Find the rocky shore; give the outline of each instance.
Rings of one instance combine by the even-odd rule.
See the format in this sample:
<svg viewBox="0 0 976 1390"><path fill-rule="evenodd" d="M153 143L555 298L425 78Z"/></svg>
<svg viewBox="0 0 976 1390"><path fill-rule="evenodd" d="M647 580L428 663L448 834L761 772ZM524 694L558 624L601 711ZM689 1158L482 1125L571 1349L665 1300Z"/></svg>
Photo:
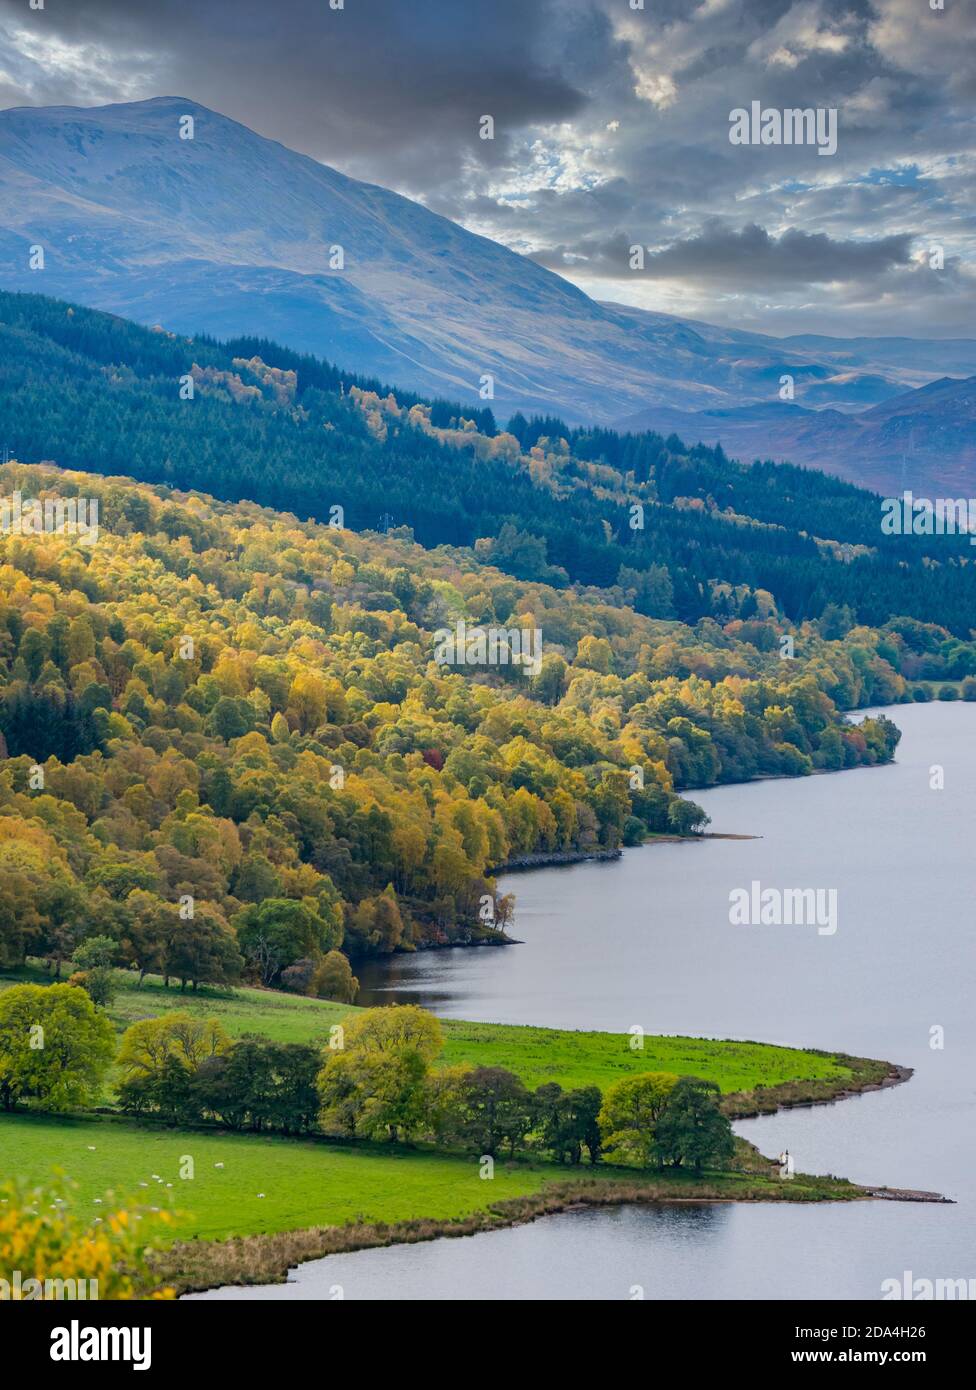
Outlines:
<svg viewBox="0 0 976 1390"><path fill-rule="evenodd" d="M609 849L546 851L521 855L493 868L489 871L494 875L544 867L592 861L614 861L621 858L622 852L620 848Z"/></svg>

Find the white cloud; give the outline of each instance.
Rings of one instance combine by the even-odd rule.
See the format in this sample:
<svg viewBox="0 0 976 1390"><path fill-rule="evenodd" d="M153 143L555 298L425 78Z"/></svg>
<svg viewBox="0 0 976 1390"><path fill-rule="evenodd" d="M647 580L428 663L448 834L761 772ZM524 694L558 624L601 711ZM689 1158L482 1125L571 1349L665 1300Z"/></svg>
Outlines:
<svg viewBox="0 0 976 1390"><path fill-rule="evenodd" d="M650 103L662 111L673 105L677 98L677 86L672 77L665 73L643 70L638 66L635 72L635 81L634 92L639 99Z"/></svg>

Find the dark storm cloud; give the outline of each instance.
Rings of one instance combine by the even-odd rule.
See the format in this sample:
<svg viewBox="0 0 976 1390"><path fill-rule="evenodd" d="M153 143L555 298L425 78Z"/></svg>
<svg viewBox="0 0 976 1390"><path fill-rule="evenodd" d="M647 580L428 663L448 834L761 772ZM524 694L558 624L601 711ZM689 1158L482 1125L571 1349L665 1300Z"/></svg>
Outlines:
<svg viewBox="0 0 976 1390"><path fill-rule="evenodd" d="M776 238L754 223L738 230L717 222L708 225L700 235L645 255L643 266L633 272L653 278L683 278L765 286L865 280L911 262L911 237L894 235L873 241L836 240L822 233L810 234L792 227ZM560 248L555 258L551 253L535 257L554 269L572 269L574 255L585 254L587 274L619 278L630 270L631 244L620 234L604 243L586 244L580 249Z"/></svg>
<svg viewBox="0 0 976 1390"><path fill-rule="evenodd" d="M782 332L804 329L815 309L823 328L901 332L903 324L938 332L951 304L957 320L972 310L976 242L972 190L976 151L972 121L976 35L960 0L934 12L924 0L646 0L642 11L623 0L347 0L339 11L326 0L74 0L31 12L25 0L0 0L0 104L100 103L175 93L200 102L348 173L395 188L577 280L585 289L678 313L744 323L765 314ZM756 100L767 106L837 107L840 144L830 160L805 147L742 148L728 143L728 112ZM912 259L933 242L945 245L953 285L915 274ZM630 243L649 247L644 275L626 269ZM479 116L495 117L496 139L478 139Z"/></svg>
<svg viewBox="0 0 976 1390"><path fill-rule="evenodd" d="M456 0L347 0L343 10L332 10L327 0L285 0L272 4L241 0L213 0L197 5L180 0L72 0L72 5L29 12L24 0L0 0L0 20L41 41L53 36L88 50L90 61L123 85L136 67L152 71L151 86L139 95L180 94L208 105L302 151L347 168L358 162L389 182L412 182L396 176L425 169L428 180L458 169L461 158L492 164L501 158L512 133L528 125L570 119L585 105L585 96L545 62L544 41L550 6L507 0L459 5ZM45 103L82 100L91 84L71 65L59 71L34 72L25 99ZM486 113L496 121L496 141L479 139L478 121Z"/></svg>

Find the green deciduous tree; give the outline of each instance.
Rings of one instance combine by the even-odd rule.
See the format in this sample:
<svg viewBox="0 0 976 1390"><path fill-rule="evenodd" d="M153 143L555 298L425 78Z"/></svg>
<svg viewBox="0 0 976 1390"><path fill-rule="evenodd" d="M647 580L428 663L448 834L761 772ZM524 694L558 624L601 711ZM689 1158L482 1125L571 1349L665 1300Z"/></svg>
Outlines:
<svg viewBox="0 0 976 1390"><path fill-rule="evenodd" d="M246 908L233 919L239 945L264 984L270 984L280 976L281 971L303 957L334 949L342 939L341 918L323 915L316 900L308 896L300 900L281 898L270 898Z"/></svg>
<svg viewBox="0 0 976 1390"><path fill-rule="evenodd" d="M655 1149L660 1162L674 1166L689 1164L699 1173L703 1167L727 1164L734 1154L734 1142L731 1124L719 1108L719 1088L715 1083L692 1077L681 1077L670 1092L656 1119L655 1132Z"/></svg>
<svg viewBox="0 0 976 1390"><path fill-rule="evenodd" d="M599 1117L599 1123L606 1154L610 1159L646 1167L657 1161L655 1142L656 1126L668 1097L679 1079L672 1073L649 1072L624 1078L609 1088L605 1094Z"/></svg>
<svg viewBox="0 0 976 1390"><path fill-rule="evenodd" d="M7 1111L23 1101L39 1109L58 1111L90 1103L96 1098L114 1053L114 1034L109 1018L96 1007L85 990L69 984L18 985L0 993L0 1102Z"/></svg>
<svg viewBox="0 0 976 1390"><path fill-rule="evenodd" d="M443 1039L438 1019L415 1005L370 1009L346 1022L342 1048L331 1052L317 1079L322 1105L322 1127L371 1137L406 1138L423 1125L426 1113L426 1084L429 1067L442 1048Z"/></svg>
<svg viewBox="0 0 976 1390"><path fill-rule="evenodd" d="M88 937L73 953L72 962L77 968L80 977L72 982L80 984L89 994L95 1003L104 1007L114 998L119 986L119 975L112 967L119 951L118 943L113 938L105 936Z"/></svg>
<svg viewBox="0 0 976 1390"><path fill-rule="evenodd" d="M602 1094L596 1086L565 1091L556 1083L548 1083L536 1089L535 1096L536 1121L542 1145L560 1162L579 1164L585 1149L592 1164L598 1162L601 1154L602 1140L599 1124L599 1115L602 1104Z"/></svg>
<svg viewBox="0 0 976 1390"><path fill-rule="evenodd" d="M503 1067L477 1067L466 1071L460 1078L454 1102L454 1112L451 1130L456 1141L472 1152L495 1157L501 1145L507 1143L512 1155L533 1125L535 1114L533 1099L518 1076Z"/></svg>

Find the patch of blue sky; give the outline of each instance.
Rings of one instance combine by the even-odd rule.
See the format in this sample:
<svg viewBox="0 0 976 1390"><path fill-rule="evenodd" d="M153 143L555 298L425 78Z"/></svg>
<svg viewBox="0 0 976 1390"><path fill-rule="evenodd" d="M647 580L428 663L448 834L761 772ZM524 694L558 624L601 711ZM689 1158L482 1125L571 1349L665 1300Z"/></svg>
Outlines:
<svg viewBox="0 0 976 1390"><path fill-rule="evenodd" d="M853 181L857 182L882 185L917 186L923 177L920 167L916 163L884 168L874 168Z"/></svg>

